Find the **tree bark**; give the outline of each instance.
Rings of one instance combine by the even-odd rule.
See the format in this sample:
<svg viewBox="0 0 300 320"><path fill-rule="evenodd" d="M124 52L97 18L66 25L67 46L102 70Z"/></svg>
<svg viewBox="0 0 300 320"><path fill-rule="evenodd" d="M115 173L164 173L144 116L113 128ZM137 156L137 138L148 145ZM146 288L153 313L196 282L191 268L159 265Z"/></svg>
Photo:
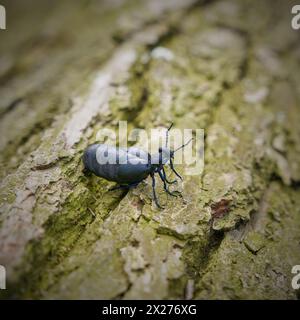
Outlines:
<svg viewBox="0 0 300 320"><path fill-rule="evenodd" d="M7 12L7 31L1 31L0 53L0 149L1 169L0 262L7 270L7 289L0 292L5 298L154 299L298 299L300 294L291 287L292 267L300 263L300 126L300 51L299 32L291 29L291 1L236 1L157 0L141 1L120 0L108 1L31 1L4 2ZM203 128L205 132L205 170L200 176L184 176L183 199L166 196L158 183L158 194L166 209L160 211L152 204L150 179L128 192L107 190L114 184L97 177L83 175L81 158L84 148L95 142L98 130L104 127L115 129L119 120L127 120L130 127L150 128L167 125L173 121L176 128ZM168 58L153 54L157 48L165 48Z"/></svg>

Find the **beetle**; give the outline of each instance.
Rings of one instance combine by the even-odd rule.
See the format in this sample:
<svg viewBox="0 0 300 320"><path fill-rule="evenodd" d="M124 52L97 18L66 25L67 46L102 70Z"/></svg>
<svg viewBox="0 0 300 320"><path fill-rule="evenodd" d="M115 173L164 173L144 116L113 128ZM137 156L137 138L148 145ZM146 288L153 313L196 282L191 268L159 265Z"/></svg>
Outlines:
<svg viewBox="0 0 300 320"><path fill-rule="evenodd" d="M177 180L169 181L166 176L164 166L169 162L170 167L177 177L183 179L175 169L173 163L174 153L187 145L193 138L192 138L185 144L173 151L168 148L168 134L173 125L172 123L166 132L166 143L165 147L160 147L158 153L151 155L147 152L135 147L125 148L117 148L104 144L92 144L86 148L83 155L84 171L92 173L107 180L116 182L120 185L109 190L114 190L122 188L129 189L136 186L150 175L152 179L153 198L158 208L162 209L158 201L155 189L156 182L155 179L155 175L157 172L163 183L165 192L172 196L177 196L177 193L169 191L167 184L172 184L177 182ZM181 192L175 191L179 194Z"/></svg>

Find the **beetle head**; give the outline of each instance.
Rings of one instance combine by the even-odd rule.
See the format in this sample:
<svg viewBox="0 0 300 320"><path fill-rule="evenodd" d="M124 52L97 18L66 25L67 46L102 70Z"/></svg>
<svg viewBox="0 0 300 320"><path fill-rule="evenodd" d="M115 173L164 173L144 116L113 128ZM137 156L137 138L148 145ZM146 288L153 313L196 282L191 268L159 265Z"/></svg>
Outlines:
<svg viewBox="0 0 300 320"><path fill-rule="evenodd" d="M193 139L192 137L189 141L178 148L174 150L170 150L169 148L165 147L160 147L159 150L159 164L165 165L163 164L165 164L170 160L174 159L174 156L175 152L176 152L183 148L190 143Z"/></svg>
<svg viewBox="0 0 300 320"><path fill-rule="evenodd" d="M183 148L193 140L193 138L192 138L186 143L181 146L175 150L172 150L168 148L168 134L173 125L172 123L171 126L167 129L166 134L166 143L165 147L160 147L158 151L160 151L159 152L151 157L151 161L153 161L154 167L166 165L165 164L170 161L172 162L172 159L174 159L174 153Z"/></svg>

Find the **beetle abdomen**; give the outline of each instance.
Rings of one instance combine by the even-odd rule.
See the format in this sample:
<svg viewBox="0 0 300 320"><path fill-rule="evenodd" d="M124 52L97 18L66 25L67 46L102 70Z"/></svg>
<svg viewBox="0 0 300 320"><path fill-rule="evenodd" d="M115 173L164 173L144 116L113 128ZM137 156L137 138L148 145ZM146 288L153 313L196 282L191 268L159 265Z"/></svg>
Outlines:
<svg viewBox="0 0 300 320"><path fill-rule="evenodd" d="M83 156L83 162L86 169L98 176L106 179L107 180L113 181L124 184L128 184L140 181L146 178L150 174L151 167L144 155L140 158L135 156L134 154L127 150L122 148L114 148L114 147L102 144L93 144L86 149Z"/></svg>
<svg viewBox="0 0 300 320"><path fill-rule="evenodd" d="M122 183L128 183L128 184L144 180L149 174L151 169L151 166L147 164L133 164L127 163L129 164L120 164L118 168L118 178L117 182Z"/></svg>
<svg viewBox="0 0 300 320"><path fill-rule="evenodd" d="M115 181L115 178L117 174L117 170L116 166L109 163L99 163L98 159L97 158L97 151L100 146L101 148L101 145L97 144L93 144L88 147L85 151L83 157L83 161L85 168L93 173L98 176L106 179L111 181Z"/></svg>

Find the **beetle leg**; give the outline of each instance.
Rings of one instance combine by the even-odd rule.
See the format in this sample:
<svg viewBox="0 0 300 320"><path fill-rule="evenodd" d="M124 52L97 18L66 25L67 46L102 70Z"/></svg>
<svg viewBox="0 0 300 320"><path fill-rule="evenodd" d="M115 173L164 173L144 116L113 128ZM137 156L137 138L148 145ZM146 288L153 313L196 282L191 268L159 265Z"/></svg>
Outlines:
<svg viewBox="0 0 300 320"><path fill-rule="evenodd" d="M155 190L155 180L154 173L152 173L151 176L152 180L152 184L153 196L155 203L158 208L163 209L163 207L161 207L158 201Z"/></svg>
<svg viewBox="0 0 300 320"><path fill-rule="evenodd" d="M111 191L122 189L127 189L130 187L127 185L117 185L113 187L108 190Z"/></svg>
<svg viewBox="0 0 300 320"><path fill-rule="evenodd" d="M140 182L135 182L131 184L122 185L118 185L109 189L109 191L112 191L120 189L130 189L135 187L141 182L139 181Z"/></svg>
<svg viewBox="0 0 300 320"><path fill-rule="evenodd" d="M171 184L177 183L177 180L169 181L166 176L166 174L164 168L162 168L162 171L164 179L166 183Z"/></svg>
<svg viewBox="0 0 300 320"><path fill-rule="evenodd" d="M83 168L82 171L83 175L87 177L87 176L91 176L92 174L93 173L86 168Z"/></svg>
<svg viewBox="0 0 300 320"><path fill-rule="evenodd" d="M177 176L182 180L182 178L176 171L173 164L172 160L170 158L170 166L172 170L175 174Z"/></svg>
<svg viewBox="0 0 300 320"><path fill-rule="evenodd" d="M176 192L170 192L167 186L165 179L165 177L164 177L162 172L160 171L158 172L160 177L163 182L164 186L164 190L170 195L176 197L178 196L174 193Z"/></svg>
<svg viewBox="0 0 300 320"><path fill-rule="evenodd" d="M135 182L133 183L128 185L128 187L129 189L137 187L138 185L141 181L137 181L139 182Z"/></svg>

